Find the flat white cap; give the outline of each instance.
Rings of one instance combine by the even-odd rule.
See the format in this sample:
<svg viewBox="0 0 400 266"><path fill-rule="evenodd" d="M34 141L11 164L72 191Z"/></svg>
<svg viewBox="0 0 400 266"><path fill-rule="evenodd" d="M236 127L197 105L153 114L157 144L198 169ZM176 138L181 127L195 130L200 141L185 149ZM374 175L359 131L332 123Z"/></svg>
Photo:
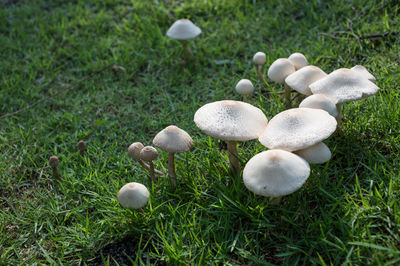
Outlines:
<svg viewBox="0 0 400 266"><path fill-rule="evenodd" d="M240 94L241 95L247 95L251 94L254 90L254 87L251 81L247 79L241 79L237 84L235 88L236 92Z"/></svg>
<svg viewBox="0 0 400 266"><path fill-rule="evenodd" d="M193 38L197 36L201 33L201 29L192 23L190 20L186 19L181 19L176 21L175 21L168 30L167 32L167 36L173 39L181 40L185 40Z"/></svg>
<svg viewBox="0 0 400 266"><path fill-rule="evenodd" d="M374 83L365 78L360 74L353 70L342 68L332 72L327 76L313 83L309 86L313 94L323 94L330 98L335 104L339 103L348 102L361 99L376 94L379 89Z"/></svg>
<svg viewBox="0 0 400 266"><path fill-rule="evenodd" d="M139 142L134 142L136 143L132 143L128 148L128 155L135 160L139 160L140 158L140 152L143 148L144 146L143 144Z"/></svg>
<svg viewBox="0 0 400 266"><path fill-rule="evenodd" d="M322 94L314 94L312 95L307 97L300 103L299 108L306 108L321 109L327 112L332 116L336 118L338 115L338 111L336 105L326 96Z"/></svg>
<svg viewBox="0 0 400 266"><path fill-rule="evenodd" d="M246 188L258 195L261 195L267 197L277 197L290 194L299 189L306 181L310 174L310 166L304 159L292 153L281 150L270 150L260 153L251 158L246 165L243 171L243 180Z"/></svg>
<svg viewBox="0 0 400 266"><path fill-rule="evenodd" d="M336 119L323 110L307 108L292 108L278 114L270 120L265 130L259 138L261 144L271 149L281 149L289 151L295 151L309 147L327 138L335 131L337 124Z"/></svg>
<svg viewBox="0 0 400 266"><path fill-rule="evenodd" d="M176 152L185 152L189 150L193 145L193 141L189 134L185 131L174 125L170 125L161 131L154 137L153 142L154 145L167 152L175 153Z"/></svg>
<svg viewBox="0 0 400 266"><path fill-rule="evenodd" d="M331 152L328 147L328 146L323 143L324 142L320 142L318 143L305 149L300 150L293 152L298 155L307 161L308 163L313 164L322 164L330 160L331 156Z"/></svg>
<svg viewBox="0 0 400 266"><path fill-rule="evenodd" d="M132 182L123 186L119 191L118 196L118 200L121 205L123 208L134 209L138 209L144 207L147 203L149 199L149 192L147 188L143 185L139 183L133 182Z"/></svg>
<svg viewBox="0 0 400 266"><path fill-rule="evenodd" d="M239 101L225 100L206 104L197 110L194 116L194 121L199 128L208 135L215 138L223 140L241 141L245 141L258 138L264 130L269 122L263 112L258 108L250 104Z"/></svg>
<svg viewBox="0 0 400 266"><path fill-rule="evenodd" d="M290 87L297 91L298 92L305 95L311 95L312 93L309 87L309 85L318 80L327 76L327 75L324 71L319 68L315 66L306 66L302 68L291 74L285 79L285 83Z"/></svg>
<svg viewBox="0 0 400 266"><path fill-rule="evenodd" d="M254 55L253 59L253 62L257 65L264 65L266 62L266 54L262 52L258 52Z"/></svg>
<svg viewBox="0 0 400 266"><path fill-rule="evenodd" d="M351 70L355 71L363 76L367 79L371 81L372 82L376 83L376 79L364 66L360 65L357 65L353 67L352 66Z"/></svg>
<svg viewBox="0 0 400 266"><path fill-rule="evenodd" d="M288 58L289 61L295 66L296 70L300 69L308 65L308 62L305 56L301 53L296 52L296 53L291 54Z"/></svg>
<svg viewBox="0 0 400 266"><path fill-rule="evenodd" d="M280 83L284 83L285 80L287 76L288 76L296 71L294 66L288 59L284 58L279 58L272 63L268 70L268 77L275 82Z"/></svg>
<svg viewBox="0 0 400 266"><path fill-rule="evenodd" d="M145 146L140 152L140 159L146 161L152 161L157 158L158 154L158 152L154 147L150 146Z"/></svg>

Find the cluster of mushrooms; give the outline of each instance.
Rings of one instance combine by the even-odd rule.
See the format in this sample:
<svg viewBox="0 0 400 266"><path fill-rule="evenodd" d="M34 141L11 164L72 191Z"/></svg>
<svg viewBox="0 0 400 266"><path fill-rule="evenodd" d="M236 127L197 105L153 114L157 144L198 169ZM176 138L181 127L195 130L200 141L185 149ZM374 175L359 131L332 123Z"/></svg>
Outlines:
<svg viewBox="0 0 400 266"><path fill-rule="evenodd" d="M288 109L276 115L269 121L262 110L248 103L248 98L255 88L249 79L241 79L236 86L236 91L243 96L243 101L225 100L205 104L195 112L194 121L198 128L208 135L226 142L231 169L235 175L243 175L244 185L255 194L278 199L299 189L306 181L310 174L310 164L322 164L331 159L331 151L323 142L335 132L342 118L341 103L358 100L375 94L379 89L375 84L375 78L365 67L358 65L350 69L342 68L327 74L317 66L308 65L306 57L300 53L295 53L286 58L279 58L269 66L267 76L271 81L284 85L284 100ZM187 132L175 126L169 126L157 134L152 141L155 146L169 153L168 162L168 171L172 185L176 187L174 153L188 151L194 142ZM150 193L142 184L130 183L121 188L118 198L122 206L128 208L142 208L147 202ZM150 172L151 179L156 182L155 174L164 175L161 171L155 170L152 162L157 156L157 150L150 146L145 147L137 141L129 147L128 154ZM181 19L174 23L167 32L167 36L182 41L187 57L191 55L187 40L200 34L201 30L189 20ZM258 139L262 145L269 149L253 156L246 164L242 172L236 143ZM259 79L268 87L262 69L267 60L264 52L257 52L253 58ZM291 96L292 90L298 98L305 97L297 108L293 108Z"/></svg>

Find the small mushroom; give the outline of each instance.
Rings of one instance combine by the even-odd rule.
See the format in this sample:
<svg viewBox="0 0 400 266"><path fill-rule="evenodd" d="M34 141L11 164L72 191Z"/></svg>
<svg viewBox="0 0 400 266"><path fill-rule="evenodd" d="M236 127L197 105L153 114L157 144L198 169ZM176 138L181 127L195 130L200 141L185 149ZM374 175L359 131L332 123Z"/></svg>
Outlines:
<svg viewBox="0 0 400 266"><path fill-rule="evenodd" d="M257 69L257 73L258 75L260 80L266 85L267 85L267 83L264 78L262 71L262 68L263 66L266 62L266 54L262 52L258 52L254 55L253 60L254 64L255 64Z"/></svg>
<svg viewBox="0 0 400 266"><path fill-rule="evenodd" d="M325 95L321 94L314 94L312 95L307 97L300 103L299 108L308 108L319 109L323 110L327 112L332 116L336 118L338 115L338 111L335 104L327 97Z"/></svg>
<svg viewBox="0 0 400 266"><path fill-rule="evenodd" d="M289 61L295 66L296 70L298 70L308 65L308 62L305 56L301 53L296 52L296 53L291 54L288 58Z"/></svg>
<svg viewBox="0 0 400 266"><path fill-rule="evenodd" d="M185 51L187 59L191 57L191 52L188 46L188 44L187 40L190 39L194 38L200 34L201 33L201 29L192 23L190 20L186 19L182 19L175 21L168 30L166 34L167 34L167 36L173 39L179 40L181 41Z"/></svg>
<svg viewBox="0 0 400 266"><path fill-rule="evenodd" d="M327 76L327 75L324 71L319 68L315 66L306 66L302 68L293 73L286 77L285 82L288 86L292 88L298 92L305 95L311 95L312 93L309 87L309 85L318 80Z"/></svg>
<svg viewBox="0 0 400 266"><path fill-rule="evenodd" d="M82 155L82 157L87 149L87 146L84 140L80 140L77 145L78 148L80 152L80 155Z"/></svg>
<svg viewBox="0 0 400 266"><path fill-rule="evenodd" d="M125 185L119 190L118 195L118 200L121 205L123 208L134 209L139 209L145 206L147 203L149 199L149 192L147 188L142 184L134 182L132 182Z"/></svg>
<svg viewBox="0 0 400 266"><path fill-rule="evenodd" d="M291 107L290 90L291 90L289 86L285 83L285 80L288 76L296 71L295 67L289 59L283 58L279 58L272 63L268 70L268 77L275 82L279 83L284 84L285 88L284 95L287 107Z"/></svg>
<svg viewBox="0 0 400 266"><path fill-rule="evenodd" d="M49 160L49 164L52 169L53 173L53 177L55 178L59 178L60 176L58 172L57 167L59 163L59 161L58 157L53 155L54 156L50 156Z"/></svg>
<svg viewBox="0 0 400 266"><path fill-rule="evenodd" d="M175 173L174 154L178 152L185 152L189 150L193 145L193 141L189 134L185 131L174 125L170 125L161 131L154 137L153 142L154 145L167 152L168 152L168 171L171 181L171 183L175 188L176 184Z"/></svg>
<svg viewBox="0 0 400 266"><path fill-rule="evenodd" d="M254 87L251 81L247 79L241 79L237 84L235 88L236 92L241 95L243 96L243 102L247 102L247 95L249 95L253 93L254 89Z"/></svg>
<svg viewBox="0 0 400 266"><path fill-rule="evenodd" d="M128 155L134 160L140 163L142 167L149 171L150 171L150 166L145 162L140 159L140 152L143 148L144 146L143 144L139 142L134 142L136 143L132 143L128 148ZM158 175L164 175L164 173L163 172L156 169L154 169L154 173Z"/></svg>
<svg viewBox="0 0 400 266"><path fill-rule="evenodd" d="M140 152L140 159L148 162L149 166L150 178L152 179L153 183L157 183L157 181L154 174L155 174L153 160L157 158L158 154L157 150L154 147L150 146L145 146Z"/></svg>
<svg viewBox="0 0 400 266"><path fill-rule="evenodd" d="M295 151L294 153L306 160L308 163L313 164L322 164L330 160L332 155L327 145L322 142L320 142L316 144L305 149Z"/></svg>

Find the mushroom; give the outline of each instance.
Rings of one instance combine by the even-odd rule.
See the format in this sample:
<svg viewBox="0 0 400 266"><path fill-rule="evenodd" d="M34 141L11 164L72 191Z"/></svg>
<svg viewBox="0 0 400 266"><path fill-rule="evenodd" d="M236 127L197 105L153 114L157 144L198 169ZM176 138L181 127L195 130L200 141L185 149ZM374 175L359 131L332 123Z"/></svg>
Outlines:
<svg viewBox="0 0 400 266"><path fill-rule="evenodd" d="M128 155L134 160L139 162L143 168L144 168L149 171L150 171L150 167L147 163L140 159L140 152L143 148L144 146L143 144L139 142L134 142L136 143L132 143L128 148ZM154 173L158 175L164 175L164 173L163 172L156 169L154 169Z"/></svg>
<svg viewBox="0 0 400 266"><path fill-rule="evenodd" d="M306 108L321 109L327 112L332 116L336 118L338 115L338 111L335 104L327 97L325 95L321 94L314 94L310 96L309 96L302 101L299 106L299 108Z"/></svg>
<svg viewBox="0 0 400 266"><path fill-rule="evenodd" d="M326 145L322 142L320 142L316 144L305 149L295 151L294 153L306 160L308 163L313 164L321 164L326 162L330 160L332 154L327 145Z"/></svg>
<svg viewBox="0 0 400 266"><path fill-rule="evenodd" d="M58 157L53 155L54 156L50 156L49 160L49 164L52 169L53 173L53 177L55 178L59 178L60 176L58 172L57 167L59 163L59 161Z"/></svg>
<svg viewBox="0 0 400 266"><path fill-rule="evenodd" d="M254 87L251 81L247 79L241 79L237 84L235 88L236 92L241 95L243 96L243 102L247 102L247 95L249 95L254 92Z"/></svg>
<svg viewBox="0 0 400 266"><path fill-rule="evenodd" d="M298 92L305 95L311 95L312 93L309 87L309 85L318 80L328 75L325 72L319 68L315 66L306 66L302 68L293 73L286 77L285 82L288 86L292 88Z"/></svg>
<svg viewBox="0 0 400 266"><path fill-rule="evenodd" d="M247 163L243 171L243 181L246 188L258 195L269 197L281 197L292 193L300 188L308 178L310 174L310 166L304 159L292 153L282 150L269 150L260 153L251 158Z"/></svg>
<svg viewBox="0 0 400 266"><path fill-rule="evenodd" d="M285 82L286 77L295 72L296 71L295 67L291 62L291 61L285 58L279 58L272 63L268 70L268 77L275 82L279 83L283 83L285 87L284 95L287 107L291 107L290 92L290 88Z"/></svg>
<svg viewBox="0 0 400 266"><path fill-rule="evenodd" d="M145 206L147 203L149 199L149 192L147 188L142 184L134 182L132 182L125 185L119 190L118 195L118 200L121 205L123 208L134 209L139 209Z"/></svg>
<svg viewBox="0 0 400 266"><path fill-rule="evenodd" d="M142 148L139 155L141 160L147 161L149 165L150 178L152 179L153 183L157 183L157 181L154 174L155 172L153 161L153 160L157 158L158 154L157 150L154 147L150 146L146 146Z"/></svg>
<svg viewBox="0 0 400 266"><path fill-rule="evenodd" d="M237 145L237 141L245 141L258 138L265 129L268 123L267 119L263 112L258 108L244 102L228 100L224 100L206 104L197 110L194 116L194 122L204 133L212 137L226 141L231 168L232 168L235 173L240 173L240 164L238 158Z"/></svg>
<svg viewBox="0 0 400 266"><path fill-rule="evenodd" d="M87 150L87 146L85 142L82 140L80 140L77 145L77 146L79 150L81 155L83 156L86 150Z"/></svg>
<svg viewBox="0 0 400 266"><path fill-rule="evenodd" d="M254 55L253 60L253 61L256 66L258 75L260 80L266 85L267 85L267 83L264 78L262 71L262 68L263 66L266 62L266 54L262 52L258 52Z"/></svg>
<svg viewBox="0 0 400 266"><path fill-rule="evenodd" d="M296 70L298 70L308 65L308 62L305 56L301 53L296 52L296 53L291 54L288 58L289 61L295 66Z"/></svg>
<svg viewBox="0 0 400 266"><path fill-rule="evenodd" d="M191 57L191 52L188 46L188 44L187 40L190 39L194 38L200 34L201 33L201 29L192 23L190 20L186 19L182 19L175 21L168 30L166 34L167 34L167 36L173 39L179 40L181 41L185 51L187 59Z"/></svg>
<svg viewBox="0 0 400 266"><path fill-rule="evenodd" d="M259 138L261 144L271 149L280 149L288 151L294 151L307 148L326 139L335 131L337 124L336 120L328 112L319 109L303 108L292 108L278 114L270 120L265 130Z"/></svg>
<svg viewBox="0 0 400 266"><path fill-rule="evenodd" d="M376 79L364 66L360 65L357 65L353 67L352 66L351 70L355 71L363 76L367 79L371 81L372 82L376 83Z"/></svg>
<svg viewBox="0 0 400 266"><path fill-rule="evenodd" d="M172 186L176 186L175 172L174 157L175 152L185 152L189 150L193 145L193 141L189 134L185 131L174 125L170 125L161 131L155 136L153 140L153 144L164 151L168 152L168 171L171 181Z"/></svg>

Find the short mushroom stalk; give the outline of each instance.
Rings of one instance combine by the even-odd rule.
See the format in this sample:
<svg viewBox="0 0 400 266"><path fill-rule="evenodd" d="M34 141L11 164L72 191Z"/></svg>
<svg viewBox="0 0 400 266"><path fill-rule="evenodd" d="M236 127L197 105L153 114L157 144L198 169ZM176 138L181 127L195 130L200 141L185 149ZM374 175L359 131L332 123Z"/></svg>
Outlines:
<svg viewBox="0 0 400 266"><path fill-rule="evenodd" d="M134 160L140 163L141 166L145 169L149 171L150 171L150 167L147 163L140 159L140 152L143 148L144 146L143 144L139 142L135 142L130 145L128 149L128 155ZM156 169L154 169L154 173L158 175L164 175L164 173L163 172Z"/></svg>
<svg viewBox="0 0 400 266"><path fill-rule="evenodd" d="M291 108L292 105L291 100L291 89L285 82L284 84L284 95L286 108Z"/></svg>
<svg viewBox="0 0 400 266"><path fill-rule="evenodd" d="M238 158L237 143L236 141L226 141L227 145L228 152L228 156L230 161L230 164L232 169L236 174L240 173L241 169L240 166L240 162Z"/></svg>

